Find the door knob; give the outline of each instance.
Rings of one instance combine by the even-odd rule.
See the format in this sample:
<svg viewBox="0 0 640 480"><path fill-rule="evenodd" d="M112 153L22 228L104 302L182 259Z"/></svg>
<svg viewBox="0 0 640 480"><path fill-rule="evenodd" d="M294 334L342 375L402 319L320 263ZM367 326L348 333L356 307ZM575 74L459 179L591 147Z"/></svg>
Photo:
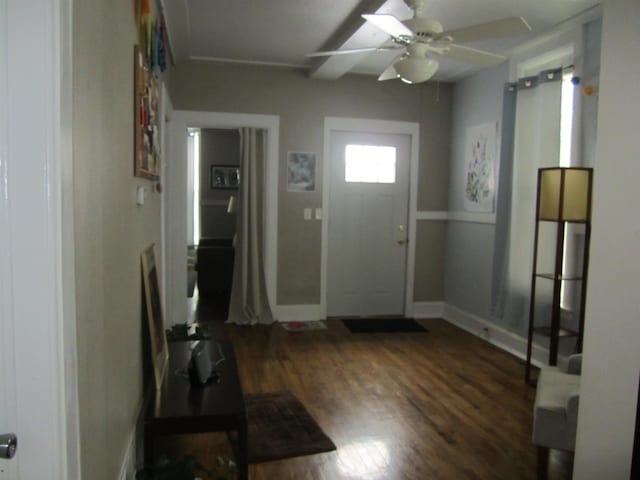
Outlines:
<svg viewBox="0 0 640 480"><path fill-rule="evenodd" d="M0 459L9 459L13 458L16 452L17 448L17 436L12 433L6 434L0 434Z"/></svg>

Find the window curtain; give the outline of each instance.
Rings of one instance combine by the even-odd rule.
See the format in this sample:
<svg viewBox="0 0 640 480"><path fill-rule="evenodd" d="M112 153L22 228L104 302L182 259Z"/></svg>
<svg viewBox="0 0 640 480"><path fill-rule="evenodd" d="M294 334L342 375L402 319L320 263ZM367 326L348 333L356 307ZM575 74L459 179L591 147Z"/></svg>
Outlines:
<svg viewBox="0 0 640 480"><path fill-rule="evenodd" d="M508 83L504 86L500 155L500 162L496 208L496 221L492 281L491 314L494 319L502 319L504 306L503 297L507 273L510 218L511 204L511 186L513 162L513 152L517 91L517 83Z"/></svg>
<svg viewBox="0 0 640 480"><path fill-rule="evenodd" d="M514 128L503 127L502 150L507 157L501 165L511 176L510 180L501 175L500 179L505 191L501 193L500 201L505 202L497 212L497 229L496 252L494 259L494 289L492 301L492 311L495 317L501 318L503 323L514 330L524 332L528 323L528 317L532 268L533 244L538 168L559 166L562 69L545 70L538 75L521 79L515 84L507 84L504 107L506 115L502 123L507 124L510 114ZM509 163L508 152L513 152ZM538 258L542 262L548 259Z"/></svg>
<svg viewBox="0 0 640 480"><path fill-rule="evenodd" d="M264 176L267 136L266 131L253 128L240 128L240 185L236 205L237 223L235 246L234 272L229 309L228 323L243 324L272 323L273 319L266 291L266 278L264 268Z"/></svg>

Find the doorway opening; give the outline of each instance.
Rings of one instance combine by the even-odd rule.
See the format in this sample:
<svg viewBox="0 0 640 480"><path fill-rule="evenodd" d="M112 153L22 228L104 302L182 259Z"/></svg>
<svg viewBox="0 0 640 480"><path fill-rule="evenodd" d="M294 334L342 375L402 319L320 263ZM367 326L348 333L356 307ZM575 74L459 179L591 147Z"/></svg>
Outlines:
<svg viewBox="0 0 640 480"><path fill-rule="evenodd" d="M234 268L236 225L236 211L234 207L240 184L240 141L238 129L191 127L187 130L187 158L188 164L187 187L188 191L187 237L192 242L188 247L187 267L188 271L188 294L199 302L206 302L211 312L221 319L227 318Z"/></svg>
<svg viewBox="0 0 640 480"><path fill-rule="evenodd" d="M169 325L189 322L192 318L194 298L188 298L187 264L188 245L193 245L193 235L188 225L193 203L187 192L189 182L187 165L188 137L187 133L190 128L207 129L234 130L238 132L242 129L251 128L264 130L268 140L265 146L265 176L262 203L264 214L263 244L265 253L264 258L264 270L266 278L266 294L271 307L275 302L275 290L277 282L277 216L279 129L279 117L274 115L252 114L242 114L175 110L172 114L169 128L170 132L169 153L171 160L166 165L167 188L165 217L167 224L172 226L165 230L165 242L167 253L167 269L166 308ZM199 235L203 236L205 226L201 222ZM200 178L200 183L204 182L204 178Z"/></svg>

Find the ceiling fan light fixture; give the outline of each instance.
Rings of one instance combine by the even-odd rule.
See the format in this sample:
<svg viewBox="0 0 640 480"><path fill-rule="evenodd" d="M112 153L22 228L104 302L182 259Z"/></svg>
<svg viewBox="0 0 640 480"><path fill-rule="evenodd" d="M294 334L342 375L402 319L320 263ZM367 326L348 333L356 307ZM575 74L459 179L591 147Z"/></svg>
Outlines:
<svg viewBox="0 0 640 480"><path fill-rule="evenodd" d="M435 59L428 57L419 57L407 56L397 61L394 65L394 67L400 79L405 83L412 84L424 82L428 80L434 75L438 68L438 63Z"/></svg>

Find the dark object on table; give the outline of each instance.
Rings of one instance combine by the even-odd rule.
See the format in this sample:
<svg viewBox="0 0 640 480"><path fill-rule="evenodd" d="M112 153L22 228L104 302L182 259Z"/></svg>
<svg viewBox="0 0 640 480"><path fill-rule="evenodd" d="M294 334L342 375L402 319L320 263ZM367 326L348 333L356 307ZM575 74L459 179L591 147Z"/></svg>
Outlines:
<svg viewBox="0 0 640 480"><path fill-rule="evenodd" d="M216 369L217 365L225 360L222 350L218 344L216 344L220 358L213 360L214 356L210 350L213 342L203 342L197 341L191 348L191 358L188 369L191 385L197 387L204 387L212 383L218 383L220 380L220 374Z"/></svg>
<svg viewBox="0 0 640 480"><path fill-rule="evenodd" d="M145 409L144 426L145 458L154 458L153 446L155 437L162 435L235 431L239 439L239 448L237 452L238 480L246 480L248 476L247 459L247 415L232 343L228 341L209 342L211 355L218 355L221 351L225 361L218 362L219 357L211 357L211 361L216 363L216 370L220 376L220 381L201 387L192 387L186 371L191 357L191 342L170 342L169 347L169 367L158 392L151 390Z"/></svg>
<svg viewBox="0 0 640 480"><path fill-rule="evenodd" d="M186 341L207 340L211 338L209 334L204 329L197 325L185 323L174 325L166 330L167 342Z"/></svg>

